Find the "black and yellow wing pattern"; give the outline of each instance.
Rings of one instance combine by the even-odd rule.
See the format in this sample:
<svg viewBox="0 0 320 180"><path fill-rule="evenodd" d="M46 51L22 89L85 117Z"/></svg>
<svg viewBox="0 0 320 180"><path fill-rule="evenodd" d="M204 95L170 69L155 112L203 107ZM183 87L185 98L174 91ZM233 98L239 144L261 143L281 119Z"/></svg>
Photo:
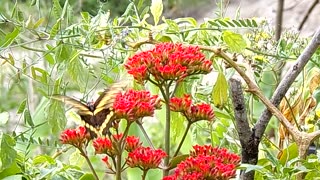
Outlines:
<svg viewBox="0 0 320 180"><path fill-rule="evenodd" d="M72 108L77 109L77 114L80 116L82 124L89 130L91 138L94 138L99 136L103 136L109 133L109 129L112 124L111 120L114 113L112 107L117 95L123 91L127 88L127 83L119 82L114 84L101 93L97 100L93 103L89 103L85 104L77 100L67 96L61 95L52 95L52 99L60 101L66 104L71 106Z"/></svg>

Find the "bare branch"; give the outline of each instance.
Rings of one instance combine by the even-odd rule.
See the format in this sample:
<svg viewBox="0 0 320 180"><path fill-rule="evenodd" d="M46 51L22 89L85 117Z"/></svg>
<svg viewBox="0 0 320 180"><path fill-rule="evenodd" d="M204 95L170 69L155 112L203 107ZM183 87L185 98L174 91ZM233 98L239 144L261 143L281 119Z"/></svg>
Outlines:
<svg viewBox="0 0 320 180"><path fill-rule="evenodd" d="M284 96L298 75L302 70L319 46L320 44L320 27L319 27L309 44L298 58L296 62L289 70L281 82L280 82L271 99L272 104L277 107ZM261 139L262 135L263 135L272 115L270 111L266 108L263 112L255 126L255 137L259 139Z"/></svg>

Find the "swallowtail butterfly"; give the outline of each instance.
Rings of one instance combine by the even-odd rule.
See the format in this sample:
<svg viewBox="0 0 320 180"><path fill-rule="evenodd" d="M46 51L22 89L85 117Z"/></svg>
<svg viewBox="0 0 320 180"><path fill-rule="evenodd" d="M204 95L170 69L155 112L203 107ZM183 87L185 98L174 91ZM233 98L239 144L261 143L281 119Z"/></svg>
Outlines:
<svg viewBox="0 0 320 180"><path fill-rule="evenodd" d="M80 116L82 123L87 129L90 133L91 139L99 136L103 136L111 132L109 130L112 124L111 119L114 113L112 107L116 97L118 94L125 90L126 84L122 82L114 84L110 87L105 90L98 98L95 102L91 102L84 104L79 101L67 96L61 95L53 95L51 98L57 100L69 105L78 110L77 113Z"/></svg>

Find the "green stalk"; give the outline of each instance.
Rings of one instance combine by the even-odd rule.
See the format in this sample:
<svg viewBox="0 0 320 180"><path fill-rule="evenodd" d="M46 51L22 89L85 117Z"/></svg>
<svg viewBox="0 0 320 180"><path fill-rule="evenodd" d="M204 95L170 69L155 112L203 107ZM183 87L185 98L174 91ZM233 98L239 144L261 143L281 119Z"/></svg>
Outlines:
<svg viewBox="0 0 320 180"><path fill-rule="evenodd" d="M176 157L178 154L180 150L187 135L192 123L189 121L188 122L188 123L182 138L176 151L173 157Z"/></svg>
<svg viewBox="0 0 320 180"><path fill-rule="evenodd" d="M91 162L86 153L82 148L78 148L81 154L86 160L94 176L96 180L99 180L98 176L95 171Z"/></svg>
<svg viewBox="0 0 320 180"><path fill-rule="evenodd" d="M169 163L170 153L170 117L171 113L170 112L169 95L169 86L166 86L165 89L165 94L162 95L166 96L165 98L166 116L165 133L165 151L167 154L167 155L164 160L164 166L167 167ZM163 172L163 177L167 176L169 174L169 170L166 168Z"/></svg>

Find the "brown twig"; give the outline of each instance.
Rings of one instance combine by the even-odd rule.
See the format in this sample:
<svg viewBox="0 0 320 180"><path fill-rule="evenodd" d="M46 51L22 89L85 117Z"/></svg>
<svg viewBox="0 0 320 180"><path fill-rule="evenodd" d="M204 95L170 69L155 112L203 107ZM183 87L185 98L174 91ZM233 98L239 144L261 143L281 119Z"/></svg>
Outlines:
<svg viewBox="0 0 320 180"><path fill-rule="evenodd" d="M309 16L315 7L319 2L319 0L315 0L308 10L303 19L298 28L299 31L301 31Z"/></svg>

